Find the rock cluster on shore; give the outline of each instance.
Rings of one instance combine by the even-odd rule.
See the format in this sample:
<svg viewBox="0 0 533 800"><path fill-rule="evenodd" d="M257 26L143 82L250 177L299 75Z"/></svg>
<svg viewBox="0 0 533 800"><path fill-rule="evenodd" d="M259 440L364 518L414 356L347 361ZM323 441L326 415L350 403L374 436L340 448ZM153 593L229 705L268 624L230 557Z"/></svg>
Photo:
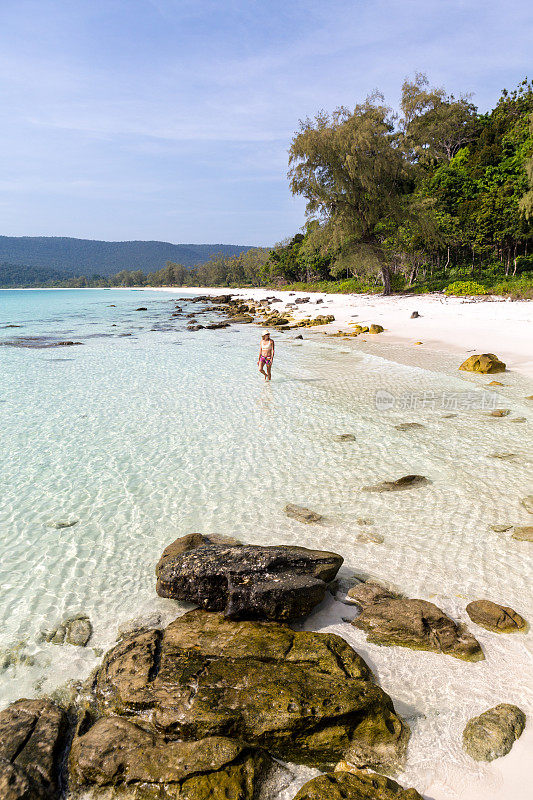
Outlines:
<svg viewBox="0 0 533 800"><path fill-rule="evenodd" d="M337 634L295 630L282 622L309 614L322 599L344 560L338 554L296 547L247 545L228 537L195 533L176 539L163 552L156 569L158 594L199 605L161 629L159 616L152 622L128 624L67 712L49 700L19 700L0 713L0 795L3 800L59 800L67 787L68 795L123 800L259 800L261 786L280 769L279 759L327 771L304 785L293 800L421 800L418 793L373 770L395 771L404 763L410 730L397 714L390 697L379 687L367 663ZM349 589L346 599L363 609L352 623L379 644L431 650L467 660L482 658L481 648L472 635L429 601L408 599L369 579ZM520 709L502 704L467 723L463 746L473 757L490 759L507 752L522 731L525 718ZM482 600L468 605L471 618L497 632L521 628L525 621L511 609ZM53 634L64 640L75 621L85 623L84 634L90 634L87 617L66 619Z"/></svg>

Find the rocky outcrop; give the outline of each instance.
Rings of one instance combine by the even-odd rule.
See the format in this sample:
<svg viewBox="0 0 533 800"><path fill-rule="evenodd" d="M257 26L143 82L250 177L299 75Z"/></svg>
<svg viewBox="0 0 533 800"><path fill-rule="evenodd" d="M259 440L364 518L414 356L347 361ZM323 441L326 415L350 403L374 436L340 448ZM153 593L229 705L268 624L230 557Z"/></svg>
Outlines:
<svg viewBox="0 0 533 800"><path fill-rule="evenodd" d="M346 766L346 768L336 769L334 773L319 776L307 782L296 795L294 800L423 800L422 796L414 789L404 789L392 779L374 772L359 770Z"/></svg>
<svg viewBox="0 0 533 800"><path fill-rule="evenodd" d="M60 768L67 727L66 715L59 707L47 700L34 700L22 699L13 703L0 713L0 797L4 800L59 800L60 794L59 788Z"/></svg>
<svg viewBox="0 0 533 800"><path fill-rule="evenodd" d="M324 598L328 583L334 578L343 562L342 557L334 553L310 550L294 546L265 546L218 543L197 534L175 541L163 554L157 568L157 593L161 596L195 603L205 610L222 611L227 618L238 619L288 620L307 615Z"/></svg>
<svg viewBox="0 0 533 800"><path fill-rule="evenodd" d="M468 358L460 365L459 369L464 371L475 372L485 374L491 374L503 372L506 370L506 366L504 362L500 361L496 355L488 353L487 354L473 355Z"/></svg>
<svg viewBox="0 0 533 800"><path fill-rule="evenodd" d="M374 683L371 672L361 657L337 635L295 631L277 623L236 622L224 618L222 614L196 610L189 612L172 623L163 631L148 631L127 637L106 655L94 681L95 700L100 713L127 716L131 722L141 725L148 720L156 735L188 741L228 735L245 746L260 748L279 758L314 766L331 765L343 757L358 765L392 765L402 760L409 732L396 715L390 698Z"/></svg>
<svg viewBox="0 0 533 800"><path fill-rule="evenodd" d="M446 654L468 661L476 661L484 658L481 647L477 641L464 627L456 623L434 604L425 600L405 598L375 583L371 582L358 585L349 591L347 597L362 607L362 613L350 623L367 634L368 641L381 645L394 645Z"/></svg>
<svg viewBox="0 0 533 800"><path fill-rule="evenodd" d="M512 608L500 605L485 599L476 601L473 601L466 606L466 610L471 620L475 623L489 630L500 633L507 633L522 630L527 627L524 619L515 611Z"/></svg>
<svg viewBox="0 0 533 800"><path fill-rule="evenodd" d="M467 724L463 732L463 748L472 758L478 761L491 761L509 753L514 743L521 735L524 729L526 721L526 715L517 706L504 703L486 711L479 716L471 719Z"/></svg>
<svg viewBox="0 0 533 800"><path fill-rule="evenodd" d="M374 485L370 485L362 487L362 491L371 492L380 492L400 491L430 484L431 482L428 478L418 475L406 475L394 481L384 481Z"/></svg>
<svg viewBox="0 0 533 800"><path fill-rule="evenodd" d="M100 718L89 730L74 738L70 758L71 787L77 789L105 790L112 787L119 798L142 785L143 797L180 798L187 800L234 800L253 800L263 776L272 762L267 755L224 737L211 737L192 742L169 741L163 736L152 731L144 724L139 725L119 717Z"/></svg>
<svg viewBox="0 0 533 800"><path fill-rule="evenodd" d="M296 519L301 522L310 523L318 522L323 519L323 516L305 507L294 504L287 504L284 509L284 512L290 517Z"/></svg>

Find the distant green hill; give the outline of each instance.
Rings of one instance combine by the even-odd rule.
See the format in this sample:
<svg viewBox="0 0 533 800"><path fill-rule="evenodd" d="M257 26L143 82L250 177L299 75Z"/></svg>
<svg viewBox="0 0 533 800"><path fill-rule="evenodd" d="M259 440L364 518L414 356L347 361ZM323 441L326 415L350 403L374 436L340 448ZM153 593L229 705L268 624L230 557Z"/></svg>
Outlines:
<svg viewBox="0 0 533 800"><path fill-rule="evenodd" d="M25 277L28 278L27 267L39 268L39 281L57 277L57 272L62 276L73 276L98 274L107 277L124 270L140 270L148 272L160 269L169 261L180 263L187 267L206 262L213 253L221 253L226 256L236 255L246 250L250 246L215 244L175 244L158 241L134 241L112 242L61 237L18 237L0 236L0 264L10 266L10 279L14 276L13 268L17 265L24 267Z"/></svg>

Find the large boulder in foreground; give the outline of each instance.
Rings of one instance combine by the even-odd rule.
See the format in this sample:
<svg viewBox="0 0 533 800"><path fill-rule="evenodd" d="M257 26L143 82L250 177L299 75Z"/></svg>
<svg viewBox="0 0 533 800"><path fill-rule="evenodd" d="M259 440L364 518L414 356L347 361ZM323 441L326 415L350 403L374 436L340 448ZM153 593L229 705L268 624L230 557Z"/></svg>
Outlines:
<svg viewBox="0 0 533 800"><path fill-rule="evenodd" d="M508 753L516 740L520 737L525 727L526 717L519 707L514 705L503 703L486 711L479 716L469 720L463 732L463 748L472 758L478 761L491 761Z"/></svg>
<svg viewBox="0 0 533 800"><path fill-rule="evenodd" d="M67 727L66 715L58 706L47 700L34 700L22 699L13 703L0 713L0 797L4 800L59 800L59 777Z"/></svg>
<svg viewBox="0 0 533 800"><path fill-rule="evenodd" d="M107 653L95 679L95 700L101 714L128 715L132 720L149 720L156 732L170 739L196 740L208 737L230 735L242 744L263 749L277 757L298 763L329 766L346 757L354 764L391 767L402 761L409 732L395 713L391 700L374 682L372 674L362 658L341 638L332 634L297 632L277 623L238 622L226 619L222 614L194 610L175 620L163 631L148 631L127 637Z"/></svg>
<svg viewBox="0 0 533 800"><path fill-rule="evenodd" d="M216 543L213 539L184 537L175 542L164 552L157 569L158 577L156 591L161 596L195 603L205 610L222 611L228 618L247 619L287 620L307 615L324 598L328 583L334 578L343 562L342 557L334 553L319 551L293 546L265 546ZM187 539L186 550L182 539Z"/></svg>
<svg viewBox="0 0 533 800"><path fill-rule="evenodd" d="M466 605L466 610L471 620L477 624L489 630L500 633L509 633L525 629L527 626L525 620L515 611L509 607L500 605L485 599L474 601Z"/></svg>
<svg viewBox="0 0 533 800"><path fill-rule="evenodd" d="M478 641L462 626L457 624L433 603L419 599L409 599L391 592L375 583L370 582L356 585L348 593L348 597L363 609L361 614L352 621L353 626L366 632L368 641L381 645L405 647L447 654L463 660L474 661L482 660L484 656Z"/></svg>
<svg viewBox="0 0 533 800"><path fill-rule="evenodd" d="M294 800L423 800L422 796L413 789L404 789L392 779L380 774L351 768L349 771L340 771L316 777L305 784L296 795Z"/></svg>
<svg viewBox="0 0 533 800"><path fill-rule="evenodd" d="M142 785L142 797L175 798L192 800L253 800L264 774L271 762L266 754L252 750L226 737L212 737L193 742L167 741L164 737L120 717L100 718L89 730L74 738L70 758L70 786L77 789L105 790L112 786L118 797L138 797L135 790Z"/></svg>
<svg viewBox="0 0 533 800"><path fill-rule="evenodd" d="M491 374L503 372L506 370L506 364L499 359L496 355L489 353L485 354L472 355L461 364L459 368L460 370L485 374Z"/></svg>

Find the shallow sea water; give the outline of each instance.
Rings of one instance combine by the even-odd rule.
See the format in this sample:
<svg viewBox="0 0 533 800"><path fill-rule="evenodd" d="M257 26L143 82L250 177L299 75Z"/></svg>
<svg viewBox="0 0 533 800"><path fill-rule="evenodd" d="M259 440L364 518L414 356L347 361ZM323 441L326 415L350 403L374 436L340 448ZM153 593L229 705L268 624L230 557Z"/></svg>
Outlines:
<svg viewBox="0 0 533 800"><path fill-rule="evenodd" d="M498 774L493 765L476 765L461 751L461 732L468 718L500 702L515 702L527 713L533 713L531 670L532 633L503 636L489 633L468 621L466 603L484 597L512 606L527 619L533 619L530 586L532 545L489 530L495 523L531 524L532 519L518 501L533 490L532 423L531 384L513 372L495 377L505 383L494 397L485 387L493 377L458 373L456 359L445 354L432 356L374 342L329 340L321 333L277 334L273 381L266 385L257 374L258 328L252 325L192 333L185 330L186 319L170 318L176 298L171 293L126 290L0 291L0 582L0 707L19 697L52 691L70 679L85 677L100 659L94 649L112 646L119 623L157 610L168 621L184 608L155 596L154 566L164 545L191 531L228 533L252 543L289 543L334 550L346 558L340 576L365 575L385 580L409 596L430 599L459 621L466 622L485 650L486 660L472 665L447 656L372 645L343 619L355 617L355 609L329 598L302 627L339 633L362 654L413 730L403 782L438 800L462 798L465 784L498 798ZM81 610L89 614L95 631L87 649L41 643L40 631ZM360 487L411 473L425 474L433 482L428 486L396 493L367 494ZM19 336L43 335L83 342L81 346L34 349L5 345ZM318 525L303 525L282 513L286 502L306 505L325 516ZM277 797L291 799L307 772L295 767L295 781ZM368 531L383 536L383 543L362 543L357 536ZM426 427L400 432L393 426L404 421L419 421ZM512 410L506 418L486 416L492 406ZM334 442L339 433L354 433L356 442ZM49 523L79 520L73 527L55 529ZM490 457L494 453L514 453L511 461ZM180 300L184 312L199 308Z"/></svg>

